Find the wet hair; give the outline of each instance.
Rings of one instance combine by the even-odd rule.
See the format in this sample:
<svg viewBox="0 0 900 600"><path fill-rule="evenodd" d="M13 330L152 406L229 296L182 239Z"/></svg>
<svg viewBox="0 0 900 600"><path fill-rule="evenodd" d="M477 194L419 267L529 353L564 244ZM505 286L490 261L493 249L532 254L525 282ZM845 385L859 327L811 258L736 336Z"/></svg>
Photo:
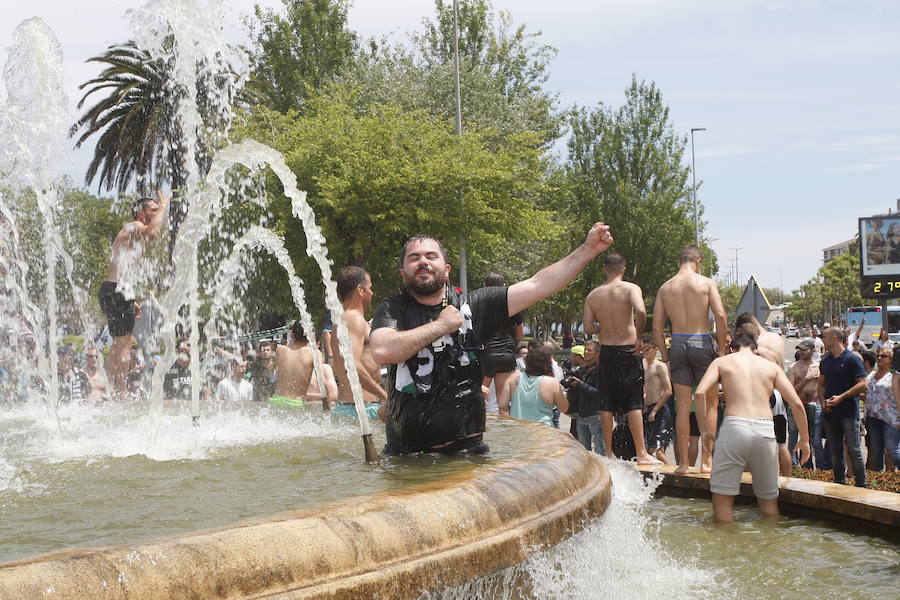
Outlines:
<svg viewBox="0 0 900 600"><path fill-rule="evenodd" d="M694 244L685 244L681 249L679 254L678 263L683 264L689 262L694 262L703 257L699 247Z"/></svg>
<svg viewBox="0 0 900 600"><path fill-rule="evenodd" d="M399 259L401 268L403 266L409 245L426 240L432 240L436 243L444 261L447 262L447 254L445 249L440 240L432 236L425 234L418 234L407 239L402 248Z"/></svg>
<svg viewBox="0 0 900 600"><path fill-rule="evenodd" d="M749 347L754 350L757 349L757 345L756 338L750 334L744 331L739 331L732 339L730 346L733 351L737 351L744 347Z"/></svg>
<svg viewBox="0 0 900 600"><path fill-rule="evenodd" d="M367 273L364 269L356 266L348 266L341 269L336 278L337 290L337 294L341 302L344 302L353 292L357 287L365 285Z"/></svg>
<svg viewBox="0 0 900 600"><path fill-rule="evenodd" d="M748 312L743 312L736 318L734 329L736 333L742 331L747 333L756 337L761 333L759 326L758 321L752 313Z"/></svg>
<svg viewBox="0 0 900 600"><path fill-rule="evenodd" d="M156 198L148 197L142 197L132 203L131 210L133 218L137 219L137 213L145 209L147 203L151 202L159 204L159 202Z"/></svg>
<svg viewBox="0 0 900 600"><path fill-rule="evenodd" d="M299 319L298 319L293 322L290 330L293 337L296 342L304 342L309 341L307 337L301 323Z"/></svg>
<svg viewBox="0 0 900 600"><path fill-rule="evenodd" d="M500 286L504 286L506 283L504 276L497 272L493 271L488 273L485 277L484 282L484 287Z"/></svg>
<svg viewBox="0 0 900 600"><path fill-rule="evenodd" d="M552 356L550 352L541 345L535 348L529 350L525 358L525 373L530 376L547 376L552 375Z"/></svg>
<svg viewBox="0 0 900 600"><path fill-rule="evenodd" d="M610 253L605 257L604 262L604 267L606 268L618 270L625 268L626 264L625 258L621 254L617 253Z"/></svg>

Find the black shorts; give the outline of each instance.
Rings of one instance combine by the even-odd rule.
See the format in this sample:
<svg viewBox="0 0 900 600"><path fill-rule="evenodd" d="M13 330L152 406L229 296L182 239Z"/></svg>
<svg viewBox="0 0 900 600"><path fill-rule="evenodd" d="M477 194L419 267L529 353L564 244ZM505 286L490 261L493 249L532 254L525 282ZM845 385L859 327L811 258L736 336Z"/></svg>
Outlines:
<svg viewBox="0 0 900 600"><path fill-rule="evenodd" d="M692 411L689 416L690 424L690 437L700 437L701 435L699 424L696 417L696 413Z"/></svg>
<svg viewBox="0 0 900 600"><path fill-rule="evenodd" d="M642 356L633 354L633 345L619 346L602 345L600 351L598 365L600 385L599 389L600 411L624 414L633 410L642 410L644 402L643 394L644 380L644 373Z"/></svg>
<svg viewBox="0 0 900 600"><path fill-rule="evenodd" d="M787 443L787 418L783 415L774 415L773 419L776 442L779 444L783 444Z"/></svg>
<svg viewBox="0 0 900 600"><path fill-rule="evenodd" d="M100 307L107 317L110 333L114 337L131 335L134 329L135 319L134 301L126 299L123 294L116 291L117 281L104 281L101 285L98 296Z"/></svg>
<svg viewBox="0 0 900 600"><path fill-rule="evenodd" d="M512 351L495 351L487 350L482 352L479 358L481 364L484 377L492 377L498 373L514 372L516 368L516 364L515 357Z"/></svg>

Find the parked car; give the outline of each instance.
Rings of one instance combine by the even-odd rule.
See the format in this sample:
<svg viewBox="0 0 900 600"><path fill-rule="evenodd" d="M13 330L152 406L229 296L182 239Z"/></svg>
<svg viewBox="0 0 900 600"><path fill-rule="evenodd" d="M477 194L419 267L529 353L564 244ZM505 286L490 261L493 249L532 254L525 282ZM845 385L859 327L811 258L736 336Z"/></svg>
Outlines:
<svg viewBox="0 0 900 600"><path fill-rule="evenodd" d="M786 327L784 334L787 338L794 337L799 338L799 331L797 327L792 325Z"/></svg>

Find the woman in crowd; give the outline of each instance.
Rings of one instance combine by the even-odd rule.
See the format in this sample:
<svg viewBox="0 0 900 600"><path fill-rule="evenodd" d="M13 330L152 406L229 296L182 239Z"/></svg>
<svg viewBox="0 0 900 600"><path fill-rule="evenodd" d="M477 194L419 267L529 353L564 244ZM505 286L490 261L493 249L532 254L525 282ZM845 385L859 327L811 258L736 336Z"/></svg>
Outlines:
<svg viewBox="0 0 900 600"><path fill-rule="evenodd" d="M884 470L884 454L886 449L895 467L900 466L900 417L897 406L897 398L900 393L900 378L893 375L890 368L893 356L892 349L883 346L877 354L875 370L867 376L867 393L865 403L865 421L867 434L870 444L870 469L877 471Z"/></svg>
<svg viewBox="0 0 900 600"><path fill-rule="evenodd" d="M498 396L498 400L501 413L525 420L537 421L553 427L553 406L564 412L568 410L568 402L560 384L552 375L552 356L546 348L540 346L529 350L525 358L525 371L515 373L501 390Z"/></svg>

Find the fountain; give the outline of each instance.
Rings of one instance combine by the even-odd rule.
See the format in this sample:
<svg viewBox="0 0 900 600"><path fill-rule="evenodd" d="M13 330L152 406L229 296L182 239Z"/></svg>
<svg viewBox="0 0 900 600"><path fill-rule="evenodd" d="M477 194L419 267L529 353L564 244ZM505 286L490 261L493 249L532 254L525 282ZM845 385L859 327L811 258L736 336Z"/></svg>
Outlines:
<svg viewBox="0 0 900 600"><path fill-rule="evenodd" d="M262 248L283 267L304 327L314 336L304 288L279 237L258 224L248 223L234 240L214 282L202 282L199 241L210 235L214 215L239 197L249 178L267 168L279 176L320 270L344 356L351 355L324 241L304 194L279 153L249 139L229 146L230 104L246 73L245 60L207 23L222 24L222 4L213 0L152 0L131 15L138 46L175 65L171 94L185 94L177 115L185 138L185 197L192 201L173 245L175 264L159 300L161 362L150 383L150 403L60 405L55 399L55 304L45 309L27 300L33 269L26 260L4 184L0 221L14 261L4 255L2 323L14 343L22 326L38 334L34 343L39 383L26 399L0 396L0 598L288 598L634 598L664 593L724 597L762 596L769 589L751 575L759 555L773 544L780 558L794 556L789 534L799 533L804 566L828 571L829 552L809 552L823 530L834 545L896 561L896 548L875 538L849 534L796 518L769 524L752 521L723 532L707 522L708 504L672 499L650 501L659 479L646 483L631 465L590 456L570 437L540 424L490 418L486 435L492 455L460 459L424 455L389 459L378 465L366 465L357 454L357 429L322 414L201 404L196 384L189 401L162 401L162 378L174 359L176 326L186 305L195 382L200 381L201 292L208 291L212 314L204 325L208 337L232 295L241 254ZM0 111L0 132L13 131L22 107L33 107L39 127L5 147L0 174L35 159L32 180L7 182L18 193L35 193L52 216L55 169L49 162L63 147L58 133L69 125L60 117L59 46L41 20L24 23L7 70L8 103ZM875 594L891 590L892 578L873 575L873 561L857 560L832 577L778 575L779 588L851 596L864 578ZM51 217L46 218L45 297L55 303L57 263L72 271ZM227 74L212 106L218 129L208 132L195 100L198 64L207 78ZM201 140L219 148L203 173L196 157ZM384 433L361 417L367 459L372 459L373 437ZM739 548L753 542L760 552L718 552L724 542ZM351 364L351 383L360 415L361 393ZM21 77L23 60L44 77ZM249 174L235 183L233 166L242 165ZM32 369L28 361L17 359L14 372ZM90 319L82 314L85 332L91 332Z"/></svg>

